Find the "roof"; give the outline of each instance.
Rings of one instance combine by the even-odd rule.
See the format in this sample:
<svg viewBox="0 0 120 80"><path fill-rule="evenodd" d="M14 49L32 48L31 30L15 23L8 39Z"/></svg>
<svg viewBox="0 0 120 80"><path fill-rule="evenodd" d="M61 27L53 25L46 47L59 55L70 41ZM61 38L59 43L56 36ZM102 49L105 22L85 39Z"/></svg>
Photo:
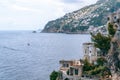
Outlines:
<svg viewBox="0 0 120 80"><path fill-rule="evenodd" d="M73 60L61 60L58 62L62 63L66 62L70 63L68 62L73 62Z"/></svg>
<svg viewBox="0 0 120 80"><path fill-rule="evenodd" d="M70 63L72 67L73 66L81 66L83 64L79 61L81 60L63 60L59 61L60 63L61 64L66 63Z"/></svg>
<svg viewBox="0 0 120 80"><path fill-rule="evenodd" d="M83 43L83 45L94 45L94 43Z"/></svg>

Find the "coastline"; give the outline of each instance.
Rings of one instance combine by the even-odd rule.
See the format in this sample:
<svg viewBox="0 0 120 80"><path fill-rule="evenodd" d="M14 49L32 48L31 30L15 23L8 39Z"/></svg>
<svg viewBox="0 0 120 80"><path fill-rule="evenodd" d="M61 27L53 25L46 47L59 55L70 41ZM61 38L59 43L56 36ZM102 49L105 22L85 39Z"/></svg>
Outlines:
<svg viewBox="0 0 120 80"><path fill-rule="evenodd" d="M59 34L57 33L64 34L91 34L88 32L42 32L42 31L39 33L54 33Z"/></svg>

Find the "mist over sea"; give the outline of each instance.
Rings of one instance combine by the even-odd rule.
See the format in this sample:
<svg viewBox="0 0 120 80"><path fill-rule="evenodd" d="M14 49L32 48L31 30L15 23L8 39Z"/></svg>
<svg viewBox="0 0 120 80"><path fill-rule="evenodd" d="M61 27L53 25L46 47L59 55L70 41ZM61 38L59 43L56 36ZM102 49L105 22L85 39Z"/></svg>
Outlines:
<svg viewBox="0 0 120 80"><path fill-rule="evenodd" d="M49 33L51 34L45 33L32 33L32 31L0 31L0 80L49 80L49 76L52 71L54 70L58 70L59 68L59 60L63 59L68 60L74 59L78 59L82 58L83 54L83 49L82 44L85 42L90 42L90 35L86 34L59 34Z"/></svg>

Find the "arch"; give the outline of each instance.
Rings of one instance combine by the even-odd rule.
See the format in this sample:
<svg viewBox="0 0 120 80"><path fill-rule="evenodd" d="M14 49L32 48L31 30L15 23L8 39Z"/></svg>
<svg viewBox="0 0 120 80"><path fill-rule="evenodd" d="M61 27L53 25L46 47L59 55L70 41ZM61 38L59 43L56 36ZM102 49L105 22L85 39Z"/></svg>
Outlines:
<svg viewBox="0 0 120 80"><path fill-rule="evenodd" d="M70 80L67 78L65 78L65 80Z"/></svg>
<svg viewBox="0 0 120 80"><path fill-rule="evenodd" d="M110 17L107 17L107 20L110 21Z"/></svg>

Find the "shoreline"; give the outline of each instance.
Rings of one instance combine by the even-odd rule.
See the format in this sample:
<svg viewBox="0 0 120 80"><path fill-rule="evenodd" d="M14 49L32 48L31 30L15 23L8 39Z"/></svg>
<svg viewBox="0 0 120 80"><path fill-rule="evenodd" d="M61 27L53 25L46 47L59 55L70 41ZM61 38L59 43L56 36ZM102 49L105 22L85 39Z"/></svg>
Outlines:
<svg viewBox="0 0 120 80"><path fill-rule="evenodd" d="M59 34L57 33L64 34L91 34L88 32L39 32L42 33L54 33Z"/></svg>

